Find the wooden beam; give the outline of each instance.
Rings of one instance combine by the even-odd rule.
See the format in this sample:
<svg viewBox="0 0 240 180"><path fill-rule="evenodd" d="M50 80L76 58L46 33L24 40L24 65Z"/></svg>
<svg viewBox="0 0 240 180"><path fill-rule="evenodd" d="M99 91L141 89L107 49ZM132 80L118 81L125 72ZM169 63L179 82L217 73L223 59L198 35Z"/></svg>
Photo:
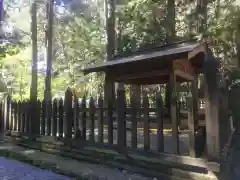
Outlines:
<svg viewBox="0 0 240 180"><path fill-rule="evenodd" d="M197 79L194 79L191 83L191 95L192 93L191 99L189 96L188 103L189 110L188 115L188 126L190 131L189 138L189 153L190 157L196 157L195 138L195 134L197 126L198 121L197 120L198 116L197 113L198 109L197 94Z"/></svg>
<svg viewBox="0 0 240 180"><path fill-rule="evenodd" d="M173 153L175 154L179 154L179 138L178 129L177 112L177 102L176 85L176 74L175 76L174 71L172 71L169 76L169 83L171 94L171 98L170 113L170 117L172 121L172 130L173 148Z"/></svg>
<svg viewBox="0 0 240 180"><path fill-rule="evenodd" d="M204 53L207 45L206 44L204 41L203 43L202 43L198 46L188 53L188 59L192 59L194 57L198 54L202 52Z"/></svg>
<svg viewBox="0 0 240 180"><path fill-rule="evenodd" d="M210 159L218 159L220 156L220 151L219 130L219 92L217 80L217 75L213 73L205 73L205 105L205 111L206 131L207 151L209 160Z"/></svg>
<svg viewBox="0 0 240 180"><path fill-rule="evenodd" d="M190 81L194 80L194 76L186 72L179 70L174 70L175 75L180 77L188 81Z"/></svg>
<svg viewBox="0 0 240 180"><path fill-rule="evenodd" d="M143 72L131 73L122 75L114 74L113 77L116 81L121 81L133 79L137 79L142 78L151 77L162 76L167 75L171 72L168 70L154 70L156 71Z"/></svg>

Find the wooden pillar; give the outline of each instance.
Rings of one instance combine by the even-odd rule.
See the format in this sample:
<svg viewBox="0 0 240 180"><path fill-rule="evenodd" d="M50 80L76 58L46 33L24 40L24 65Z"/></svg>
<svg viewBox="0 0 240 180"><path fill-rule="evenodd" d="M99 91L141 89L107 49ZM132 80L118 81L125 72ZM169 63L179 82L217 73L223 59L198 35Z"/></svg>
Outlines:
<svg viewBox="0 0 240 180"><path fill-rule="evenodd" d="M212 71L207 71L209 72L205 72L205 104L205 113L206 129L206 133L207 151L208 159L212 160L219 159L220 153L219 129L219 111L218 113L219 101L218 97L219 95L218 78L216 72Z"/></svg>
<svg viewBox="0 0 240 180"><path fill-rule="evenodd" d="M107 113L108 133L108 142L109 144L113 144L113 111L114 91L114 83L110 75L111 74L106 73L105 77L104 94L104 107L107 108Z"/></svg>
<svg viewBox="0 0 240 180"><path fill-rule="evenodd" d="M174 72L175 71L172 71L169 76L169 85L171 93L171 97L170 112L170 118L172 122L172 135L173 153L175 154L179 154L179 143L178 128L177 111L177 102L176 85L176 76Z"/></svg>
<svg viewBox="0 0 240 180"><path fill-rule="evenodd" d="M197 84L197 78L195 78L191 83L191 96L188 97L188 106L189 110L188 117L188 126L190 131L189 136L189 155L192 157L196 157L195 140L196 139L195 136L196 129L198 125L198 117L197 113L198 109L198 103L197 98L198 100L197 89L198 91Z"/></svg>

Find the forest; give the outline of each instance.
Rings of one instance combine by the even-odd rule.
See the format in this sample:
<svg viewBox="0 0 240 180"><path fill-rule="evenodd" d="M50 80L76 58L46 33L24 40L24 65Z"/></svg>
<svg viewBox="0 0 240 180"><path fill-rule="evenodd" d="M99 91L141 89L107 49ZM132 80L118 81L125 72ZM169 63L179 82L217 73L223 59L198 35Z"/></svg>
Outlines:
<svg viewBox="0 0 240 180"><path fill-rule="evenodd" d="M240 75L238 71L240 64L240 2L232 0L162 0L160 1L152 0L55 0L54 4L53 23L53 31L52 84L51 86L53 98L65 96L63 95L68 86L73 90L77 97L90 96L96 97L103 92L103 83L104 75L97 73L84 76L81 70L88 65L104 61L110 57L139 50L162 45L168 43L189 39L196 39L199 41L207 41L214 54L221 63L220 75L222 81L227 80L229 87L239 79ZM3 31L0 55L0 91L10 93L13 99L20 100L28 99L30 95L31 77L32 50L31 29L31 0L4 0L3 24L2 29ZM38 84L38 98L42 99L44 95L44 80L46 68L46 38L45 40L47 26L46 9L45 1L37 0L37 14ZM156 87L144 87L150 92L154 91ZM127 86L126 91L130 92L131 86Z"/></svg>

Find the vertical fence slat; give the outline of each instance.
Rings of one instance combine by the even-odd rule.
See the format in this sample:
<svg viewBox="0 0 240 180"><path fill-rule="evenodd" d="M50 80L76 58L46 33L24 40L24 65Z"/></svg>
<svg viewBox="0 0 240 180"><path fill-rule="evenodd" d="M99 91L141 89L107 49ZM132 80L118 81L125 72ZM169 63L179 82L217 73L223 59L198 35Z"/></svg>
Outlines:
<svg viewBox="0 0 240 180"><path fill-rule="evenodd" d="M9 117L11 116L10 109L11 97L8 95L6 98L6 100L4 108L5 109L4 112L4 117L5 115L4 120L4 130L7 131L9 130L9 119L10 121Z"/></svg>
<svg viewBox="0 0 240 180"><path fill-rule="evenodd" d="M16 117L17 115L16 120L16 131L19 132L20 130L20 120L21 122L20 118L21 118L20 112L21 114L20 109L20 101L17 101L16 104Z"/></svg>
<svg viewBox="0 0 240 180"><path fill-rule="evenodd" d="M52 116L51 131L53 137L56 137L57 131L57 99L54 99L53 102L53 106L52 111L53 109L52 113L53 117Z"/></svg>
<svg viewBox="0 0 240 180"><path fill-rule="evenodd" d="M107 111L108 127L108 144L113 144L113 103L114 105L113 100L114 99L108 98L107 107Z"/></svg>
<svg viewBox="0 0 240 180"><path fill-rule="evenodd" d="M74 102L74 137L75 139L79 139L81 137L81 133L79 127L79 111L80 111L78 99L75 99Z"/></svg>
<svg viewBox="0 0 240 180"><path fill-rule="evenodd" d="M26 107L25 111L26 115L26 124L25 124L27 136L28 135L31 133L31 124L30 120L31 112L31 108L30 101L27 101L26 103Z"/></svg>
<svg viewBox="0 0 240 180"><path fill-rule="evenodd" d="M73 117L73 110L72 106L73 104L72 93L70 88L69 87L65 93L64 106L65 111L64 124L64 132L65 138L71 139L72 137L72 133Z"/></svg>
<svg viewBox="0 0 240 180"><path fill-rule="evenodd" d="M157 151L160 152L164 152L164 137L163 126L164 110L162 99L161 92L158 92L156 95L156 102L157 118Z"/></svg>
<svg viewBox="0 0 240 180"><path fill-rule="evenodd" d="M90 128L90 141L93 142L95 141L95 103L93 98L91 96L89 104L89 112Z"/></svg>
<svg viewBox="0 0 240 180"><path fill-rule="evenodd" d="M82 100L81 105L81 127L82 125L81 129L82 127L81 133L82 131L82 139L85 140L86 140L86 101L85 96Z"/></svg>
<svg viewBox="0 0 240 180"><path fill-rule="evenodd" d="M28 119L27 114L27 101L24 101L24 107L23 105L24 111L23 109L24 115L23 119L24 117L24 122L23 120L24 124L24 132L25 134L29 131L28 130L27 124L28 125L27 119L28 121L27 117Z"/></svg>
<svg viewBox="0 0 240 180"><path fill-rule="evenodd" d="M101 95L98 100L98 111L99 109L98 114L98 142L103 143L103 138L104 138L103 134L104 130L104 118L103 120L104 116L103 105L103 99Z"/></svg>
<svg viewBox="0 0 240 180"><path fill-rule="evenodd" d="M0 123L0 128L1 132L3 132L3 128L4 122L3 123L4 119L4 105L2 100L0 104L1 104L0 118L1 122Z"/></svg>
<svg viewBox="0 0 240 180"><path fill-rule="evenodd" d="M149 101L147 96L145 95L143 98L143 103L144 119L144 150L146 150L146 151L150 149L150 144L149 129Z"/></svg>
<svg viewBox="0 0 240 180"><path fill-rule="evenodd" d="M58 107L58 133L60 138L64 137L63 136L63 125L64 111L63 103L63 99L62 98L59 100Z"/></svg>
<svg viewBox="0 0 240 180"><path fill-rule="evenodd" d="M52 117L52 100L48 100L47 102L46 100L46 110L45 108L46 116L46 135L49 136L51 135L51 125L52 119L51 121Z"/></svg>
<svg viewBox="0 0 240 180"><path fill-rule="evenodd" d="M137 116L137 103L134 95L132 93L131 100L131 125L132 123L131 130L131 146L133 149L137 148L137 118L136 120Z"/></svg>
<svg viewBox="0 0 240 180"><path fill-rule="evenodd" d="M45 134L46 126L45 128L46 124L45 122L46 122L45 118L46 120L46 102L44 99L42 102L41 111L42 109L41 114L41 135L45 135Z"/></svg>
<svg viewBox="0 0 240 180"><path fill-rule="evenodd" d="M18 102L17 101L13 102L15 103L14 106L14 126L13 130L16 131L17 131L18 119Z"/></svg>
<svg viewBox="0 0 240 180"><path fill-rule="evenodd" d="M25 123L25 117L24 108L25 102L23 102L25 101L21 102L20 107L20 112L21 110L20 117L21 115L20 120L20 131L23 135L24 131Z"/></svg>
<svg viewBox="0 0 240 180"><path fill-rule="evenodd" d="M14 131L15 122L15 118L16 106L15 108L16 102L15 101L11 101L11 115L10 130L13 131Z"/></svg>
<svg viewBox="0 0 240 180"><path fill-rule="evenodd" d="M188 99L187 103L188 105L188 120L189 136L189 155L192 157L196 157L195 144L195 129L194 124L193 109L193 104L192 97L189 96Z"/></svg>
<svg viewBox="0 0 240 180"><path fill-rule="evenodd" d="M117 136L118 141L119 142L117 142L120 149L126 147L126 129L125 114L126 110L125 103L125 91L123 90L118 90L117 93L117 101L116 105L117 117L117 121L118 127L117 131L118 137Z"/></svg>
<svg viewBox="0 0 240 180"><path fill-rule="evenodd" d="M37 116L36 107L36 101L34 100L30 100L29 103L29 131L31 135L36 135L35 131L36 127L35 129L36 123L36 114Z"/></svg>
<svg viewBox="0 0 240 180"><path fill-rule="evenodd" d="M36 102L36 114L35 118L37 118L33 121L35 125L34 127L35 127L34 133L35 131L35 135L39 136L40 134L40 128L41 124L40 126L40 119L41 107L41 103L38 99Z"/></svg>

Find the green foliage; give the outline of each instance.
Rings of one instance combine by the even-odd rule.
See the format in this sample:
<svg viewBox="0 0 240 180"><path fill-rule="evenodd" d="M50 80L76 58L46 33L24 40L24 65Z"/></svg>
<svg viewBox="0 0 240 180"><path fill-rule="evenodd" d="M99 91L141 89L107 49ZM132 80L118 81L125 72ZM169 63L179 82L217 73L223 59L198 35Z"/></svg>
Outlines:
<svg viewBox="0 0 240 180"><path fill-rule="evenodd" d="M52 92L53 96L63 96L65 91L68 86L73 89L77 96L96 96L103 91L103 74L92 74L85 77L80 70L87 65L102 62L106 57L106 31L104 23L104 0L96 2L90 2L78 8L76 7L67 11L66 15L61 15L55 14L54 21L53 67L52 86ZM208 14L206 24L201 25L204 27L200 33L198 29L199 18L202 18L194 2L188 1L175 0L175 6L176 16L175 21L176 29L176 40L185 39L191 37L205 38L213 50L217 58L222 62L222 73L230 72L236 69L239 61L240 44L240 14L239 7L233 0L217 1L208 2L207 9ZM130 1L121 1L117 7L116 19L117 23L116 30L117 34L116 53L133 51L137 49L148 48L166 43L166 33L169 22L167 18L167 1L139 0L132 0ZM14 44L5 45L1 47L0 60L1 71L4 75L4 82L10 89L14 98L19 99L29 98L31 70L30 16L29 7L22 7L18 13L11 10L7 11L7 20L15 22L15 32L14 37L18 43ZM45 32L47 23L45 17L46 9L44 4L38 4L38 30L39 60L44 61ZM38 97L43 99L44 79L44 75L39 72L38 79ZM155 94L156 87L147 87L150 96ZM126 92L130 94L129 87ZM126 100L129 101L129 95Z"/></svg>

